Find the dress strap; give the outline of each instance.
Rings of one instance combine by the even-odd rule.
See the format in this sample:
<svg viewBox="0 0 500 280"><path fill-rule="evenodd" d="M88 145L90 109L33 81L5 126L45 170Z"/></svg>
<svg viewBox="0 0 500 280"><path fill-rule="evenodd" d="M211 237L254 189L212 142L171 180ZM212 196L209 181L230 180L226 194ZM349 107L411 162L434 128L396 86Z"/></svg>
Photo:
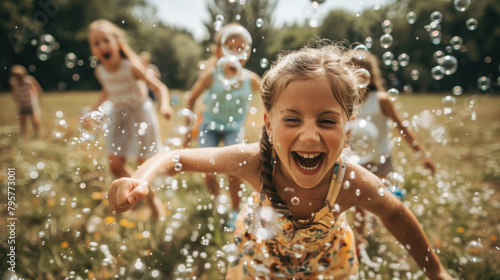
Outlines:
<svg viewBox="0 0 500 280"><path fill-rule="evenodd" d="M336 200L341 189L342 184L343 182L346 169L346 164L345 159L341 156L335 165L334 170L334 172L325 204L330 210L334 210L334 204Z"/></svg>

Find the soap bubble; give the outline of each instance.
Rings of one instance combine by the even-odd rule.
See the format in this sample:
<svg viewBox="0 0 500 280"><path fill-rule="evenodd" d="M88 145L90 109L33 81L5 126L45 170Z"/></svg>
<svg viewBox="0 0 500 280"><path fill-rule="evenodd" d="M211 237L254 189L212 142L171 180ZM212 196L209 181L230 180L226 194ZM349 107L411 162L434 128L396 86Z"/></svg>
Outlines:
<svg viewBox="0 0 500 280"><path fill-rule="evenodd" d="M175 115L176 123L182 124L190 130L193 129L197 122L197 118L196 114L192 111L186 108L180 110L178 110Z"/></svg>
<svg viewBox="0 0 500 280"><path fill-rule="evenodd" d="M454 6L457 11L462 12L466 11L470 6L471 5L471 1L469 0L454 0Z"/></svg>
<svg viewBox="0 0 500 280"><path fill-rule="evenodd" d="M371 79L371 75L369 71L363 68L355 70L355 74L357 78L358 84L358 88L364 88L370 84Z"/></svg>
<svg viewBox="0 0 500 280"><path fill-rule="evenodd" d="M382 60L384 64L388 66L391 65L391 64L394 59L394 54L392 52L389 51L385 52L382 56Z"/></svg>
<svg viewBox="0 0 500 280"><path fill-rule="evenodd" d="M474 240L468 243L465 248L465 256L471 261L475 263L481 262L485 257L486 253L486 251L482 243L478 241Z"/></svg>
<svg viewBox="0 0 500 280"><path fill-rule="evenodd" d="M231 86L235 86L238 82L241 75L242 66L237 57L233 56L225 56L220 58L217 62L216 67L217 78L227 87Z"/></svg>
<svg viewBox="0 0 500 280"><path fill-rule="evenodd" d="M365 39L365 45L369 50L373 45L373 39L372 37L368 37L366 38Z"/></svg>
<svg viewBox="0 0 500 280"><path fill-rule="evenodd" d="M391 101L395 101L399 96L399 92L396 88L392 88L387 91L387 92L389 96L389 98Z"/></svg>
<svg viewBox="0 0 500 280"><path fill-rule="evenodd" d="M452 88L452 93L457 96L462 94L463 92L463 90L461 86L456 86Z"/></svg>
<svg viewBox="0 0 500 280"><path fill-rule="evenodd" d="M225 214L230 208L230 201L228 196L224 194L221 194L216 197L214 202L217 213L221 214Z"/></svg>
<svg viewBox="0 0 500 280"><path fill-rule="evenodd" d="M402 53L402 54L398 56L399 65L402 67L404 67L408 65L410 61L410 56L408 54L404 53Z"/></svg>
<svg viewBox="0 0 500 280"><path fill-rule="evenodd" d="M95 138L100 131L103 125L104 121L104 115L99 111L92 111L87 113L80 118L79 126L78 128L80 132L82 139L87 140L91 140Z"/></svg>
<svg viewBox="0 0 500 280"><path fill-rule="evenodd" d="M454 50L458 50L462 47L463 43L463 39L459 36L455 36L450 39L450 45Z"/></svg>
<svg viewBox="0 0 500 280"><path fill-rule="evenodd" d="M434 22L440 24L443 18L443 17L442 13L438 11L433 11L435 12L431 13L430 18L431 22Z"/></svg>
<svg viewBox="0 0 500 280"><path fill-rule="evenodd" d="M223 53L227 56L235 56L239 60L241 59L246 60L249 56L252 43L252 39L250 33L244 27L238 26L231 26L224 32L221 38L221 44Z"/></svg>
<svg viewBox="0 0 500 280"><path fill-rule="evenodd" d="M262 58L259 63L260 67L263 68L267 68L269 65L269 60L265 58Z"/></svg>
<svg viewBox="0 0 500 280"><path fill-rule="evenodd" d="M257 209L255 216L252 222L253 229L252 230L258 239L263 240L267 240L273 238L275 234L282 231L282 227L278 224L278 217L273 207L267 206L262 206Z"/></svg>
<svg viewBox="0 0 500 280"><path fill-rule="evenodd" d="M146 264L141 261L142 260L138 258L130 265L128 271L127 276L131 278L132 279L143 279L143 278L147 271L147 267Z"/></svg>
<svg viewBox="0 0 500 280"><path fill-rule="evenodd" d="M413 69L410 73L410 75L411 79L415 81L419 79L420 75L420 73L417 69Z"/></svg>
<svg viewBox="0 0 500 280"><path fill-rule="evenodd" d="M60 139L65 136L68 130L68 125L67 121L61 118L56 118L53 123L52 128L52 135L54 139Z"/></svg>
<svg viewBox="0 0 500 280"><path fill-rule="evenodd" d="M491 85L491 81L488 77L484 76L482 76L477 80L477 84L478 88L484 91L488 90L489 89Z"/></svg>
<svg viewBox="0 0 500 280"><path fill-rule="evenodd" d="M436 62L439 62L440 58L444 57L445 55L445 53L443 51L439 50L435 52L434 51L433 58Z"/></svg>
<svg viewBox="0 0 500 280"><path fill-rule="evenodd" d="M391 21L389 20L384 20L381 25L381 27L384 32L384 33L388 34L392 32L393 25Z"/></svg>
<svg viewBox="0 0 500 280"><path fill-rule="evenodd" d="M416 21L417 20L417 16L415 12L411 11L407 14L406 19L407 17L407 22L410 24L414 24Z"/></svg>
<svg viewBox="0 0 500 280"><path fill-rule="evenodd" d="M65 66L70 69L74 68L76 66L77 60L78 60L76 55L74 53L70 52L65 55Z"/></svg>
<svg viewBox="0 0 500 280"><path fill-rule="evenodd" d="M392 45L393 41L393 37L389 34L385 34L380 37L380 44L383 48L387 49L388 48Z"/></svg>
<svg viewBox="0 0 500 280"><path fill-rule="evenodd" d="M353 50L353 55L356 59L361 60L362 60L366 57L368 53L368 49L365 45L361 44L360 45L356 45Z"/></svg>
<svg viewBox="0 0 500 280"><path fill-rule="evenodd" d="M379 132L375 124L368 120L364 119L359 119L354 121L350 122L350 126L352 126L351 140L351 144L350 144L354 154L353 160L360 162L369 162L373 160L375 156L374 149L377 145L377 140L379 136Z"/></svg>
<svg viewBox="0 0 500 280"><path fill-rule="evenodd" d="M257 27L259 28L263 26L264 22L262 18L258 18L256 21L256 27Z"/></svg>
<svg viewBox="0 0 500 280"><path fill-rule="evenodd" d="M456 106L457 102L455 98L451 96L446 96L442 98L441 103L443 106L443 114L447 115L453 112Z"/></svg>
<svg viewBox="0 0 500 280"><path fill-rule="evenodd" d="M449 55L446 55L438 60L438 62L442 67L444 71L444 74L449 75L455 73L458 67L458 63L457 59L453 56Z"/></svg>
<svg viewBox="0 0 500 280"><path fill-rule="evenodd" d="M475 30L475 28L476 30L478 26L478 22L475 18L471 18L466 21L466 28L471 31Z"/></svg>
<svg viewBox="0 0 500 280"><path fill-rule="evenodd" d="M434 67L431 70L431 74L433 78L433 79L437 80L441 80L444 76L445 75L445 71L443 67L439 65Z"/></svg>

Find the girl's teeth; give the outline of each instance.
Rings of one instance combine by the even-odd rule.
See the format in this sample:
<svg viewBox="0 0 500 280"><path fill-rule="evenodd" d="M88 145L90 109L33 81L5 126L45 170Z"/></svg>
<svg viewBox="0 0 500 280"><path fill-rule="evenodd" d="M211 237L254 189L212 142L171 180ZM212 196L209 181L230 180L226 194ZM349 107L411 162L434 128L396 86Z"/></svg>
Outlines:
<svg viewBox="0 0 500 280"><path fill-rule="evenodd" d="M308 154L296 153L300 156L304 158L314 158L320 155L320 153L310 154Z"/></svg>
<svg viewBox="0 0 500 280"><path fill-rule="evenodd" d="M306 167L302 165L299 163L298 164L302 169L309 170L313 170L317 168L318 168L319 164L319 163L312 167Z"/></svg>

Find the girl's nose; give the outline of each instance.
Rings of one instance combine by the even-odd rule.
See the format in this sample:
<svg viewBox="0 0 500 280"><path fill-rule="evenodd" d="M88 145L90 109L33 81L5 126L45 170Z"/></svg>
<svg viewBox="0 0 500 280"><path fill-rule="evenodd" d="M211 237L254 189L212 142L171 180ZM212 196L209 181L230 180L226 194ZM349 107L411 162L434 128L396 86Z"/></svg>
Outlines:
<svg viewBox="0 0 500 280"><path fill-rule="evenodd" d="M308 125L304 125L300 136L300 141L304 143L316 143L320 142L320 137L319 132L316 126L312 124L306 124Z"/></svg>

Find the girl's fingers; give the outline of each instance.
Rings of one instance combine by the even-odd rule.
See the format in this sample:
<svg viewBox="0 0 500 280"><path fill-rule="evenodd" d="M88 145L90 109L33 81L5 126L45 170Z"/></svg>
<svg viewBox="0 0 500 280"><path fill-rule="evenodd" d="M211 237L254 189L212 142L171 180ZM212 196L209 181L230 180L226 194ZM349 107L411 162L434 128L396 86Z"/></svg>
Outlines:
<svg viewBox="0 0 500 280"><path fill-rule="evenodd" d="M149 188L147 182L142 182L134 188L133 189L128 195L128 196L126 199L127 203L132 204L141 199L145 197L149 194Z"/></svg>

